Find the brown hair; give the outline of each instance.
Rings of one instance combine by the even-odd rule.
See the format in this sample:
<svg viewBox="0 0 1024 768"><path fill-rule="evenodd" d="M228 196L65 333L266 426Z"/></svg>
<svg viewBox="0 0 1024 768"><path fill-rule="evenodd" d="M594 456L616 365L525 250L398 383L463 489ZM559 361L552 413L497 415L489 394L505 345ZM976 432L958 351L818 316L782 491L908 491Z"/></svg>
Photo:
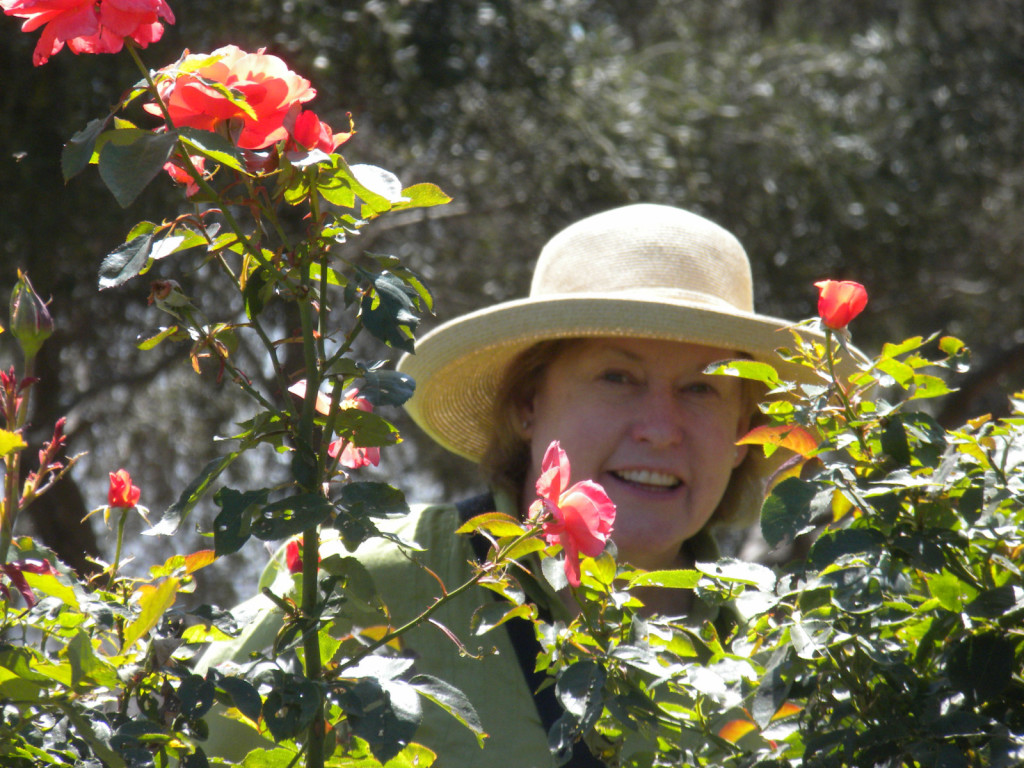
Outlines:
<svg viewBox="0 0 1024 768"><path fill-rule="evenodd" d="M538 342L517 355L505 370L493 404L492 419L494 427L480 464L481 469L491 486L518 499L530 467L530 441L524 437L521 424L523 408L532 401L546 369L574 339L557 339Z"/></svg>

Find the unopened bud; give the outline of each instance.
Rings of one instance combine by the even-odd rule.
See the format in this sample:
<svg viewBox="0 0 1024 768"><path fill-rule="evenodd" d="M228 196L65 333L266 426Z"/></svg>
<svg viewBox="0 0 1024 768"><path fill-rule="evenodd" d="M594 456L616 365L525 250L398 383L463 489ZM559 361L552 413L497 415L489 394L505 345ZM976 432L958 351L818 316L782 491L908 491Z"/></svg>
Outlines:
<svg viewBox="0 0 1024 768"><path fill-rule="evenodd" d="M19 342L26 357L35 357L45 340L52 335L54 328L53 320L45 304L34 290L28 276L19 270L19 279L12 292L10 302L10 330Z"/></svg>

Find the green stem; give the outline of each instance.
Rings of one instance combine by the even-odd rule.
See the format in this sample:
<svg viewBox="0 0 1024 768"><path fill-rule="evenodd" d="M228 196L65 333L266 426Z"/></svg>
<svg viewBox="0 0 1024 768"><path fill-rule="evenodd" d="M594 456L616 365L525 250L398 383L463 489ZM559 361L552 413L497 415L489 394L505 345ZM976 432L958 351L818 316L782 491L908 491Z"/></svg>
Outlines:
<svg viewBox="0 0 1024 768"><path fill-rule="evenodd" d="M412 629L425 621L442 607L464 593L477 584L487 571L481 568L467 581L453 590L446 592L417 616L393 631L367 646L360 652L340 665L339 672L356 665L364 658L370 655L380 648L405 634ZM494 561L499 563L516 547L522 542L535 535L540 527L533 527L517 537L497 553Z"/></svg>
<svg viewBox="0 0 1024 768"><path fill-rule="evenodd" d="M107 587L108 591L112 591L115 581L117 572L119 568L120 560L122 549L125 524L130 510L126 508L121 508L120 518L118 522L115 553L111 568Z"/></svg>

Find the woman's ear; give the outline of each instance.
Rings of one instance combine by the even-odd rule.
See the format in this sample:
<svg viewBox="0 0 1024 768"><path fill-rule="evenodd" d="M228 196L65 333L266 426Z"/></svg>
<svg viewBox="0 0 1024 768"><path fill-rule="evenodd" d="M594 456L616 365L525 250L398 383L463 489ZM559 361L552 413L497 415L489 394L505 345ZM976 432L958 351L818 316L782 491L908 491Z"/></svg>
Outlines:
<svg viewBox="0 0 1024 768"><path fill-rule="evenodd" d="M747 434L751 430L752 415L741 415L738 421L736 435L737 441ZM732 465L733 469L737 468L745 459L748 453L750 447L749 443L740 445L735 445L735 454Z"/></svg>
<svg viewBox="0 0 1024 768"><path fill-rule="evenodd" d="M527 442L532 438L533 429L534 413L533 399L532 397L517 404L515 408L515 428L518 435Z"/></svg>

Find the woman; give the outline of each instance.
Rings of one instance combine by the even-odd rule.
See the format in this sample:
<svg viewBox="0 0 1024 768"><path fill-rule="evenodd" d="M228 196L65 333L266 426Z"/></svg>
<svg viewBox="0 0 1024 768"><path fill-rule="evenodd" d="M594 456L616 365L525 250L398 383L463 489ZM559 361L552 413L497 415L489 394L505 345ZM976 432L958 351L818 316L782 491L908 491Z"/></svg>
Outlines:
<svg viewBox="0 0 1024 768"><path fill-rule="evenodd" d="M481 465L494 493L483 498L417 510L399 522L393 533L423 548L413 559L388 541L372 540L355 553L371 573L397 627L418 614L439 591L423 565L450 587L464 582L472 572L473 542L452 533L465 517L495 509L523 516L535 497L534 486L548 444L557 439L570 458L574 481L589 478L601 483L618 508L612 537L620 560L647 569L685 567L718 555L708 524L750 519L759 509L769 465L761 453L736 444L754 419L758 392L737 378L704 374L705 367L723 359L753 358L786 367L773 351L790 340L781 330L787 322L753 313L751 270L743 247L730 233L700 216L671 207L644 204L624 207L584 219L555 236L541 252L529 297L484 309L444 324L418 342L416 355L403 357L398 369L414 377L418 387L407 408L415 422L444 447ZM425 623L403 637L418 671L450 682L470 696L488 736L483 751L467 728L429 704L415 739L437 752L443 766L551 766L545 733L558 712L549 687L545 697L534 697L532 627L513 623L478 637L470 629L472 612L492 598L482 587L451 603L434 617L447 631ZM281 621L264 608L240 640L203 658L207 665L268 645ZM703 619L713 613L678 590L644 596L648 610ZM550 592L532 596L553 618L567 618L572 607ZM323 553L344 550L329 540ZM449 639L452 633L466 645L462 649ZM271 568L264 584L282 570ZM583 754L577 765L594 764Z"/></svg>

